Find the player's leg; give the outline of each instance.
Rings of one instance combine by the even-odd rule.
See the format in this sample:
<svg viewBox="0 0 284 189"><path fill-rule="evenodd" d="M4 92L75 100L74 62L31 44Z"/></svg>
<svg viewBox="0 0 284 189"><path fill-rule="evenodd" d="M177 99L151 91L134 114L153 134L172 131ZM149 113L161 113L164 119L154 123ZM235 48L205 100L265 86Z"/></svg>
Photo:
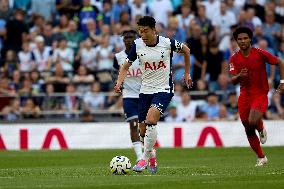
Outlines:
<svg viewBox="0 0 284 189"><path fill-rule="evenodd" d="M139 125L140 131L140 135L145 136L146 128L145 123L148 110L150 107L152 99L152 95L148 94L141 94L139 95L138 112ZM138 172L142 172L145 168L146 170L148 162L144 157L144 155L143 155L141 160L139 160L133 168L132 170ZM143 124L145 127L144 131L143 129Z"/></svg>
<svg viewBox="0 0 284 189"><path fill-rule="evenodd" d="M147 126L145 122L141 122L143 123L139 123L139 130L140 140L144 145L144 139L146 131L146 126Z"/></svg>
<svg viewBox="0 0 284 189"><path fill-rule="evenodd" d="M265 129L264 128L262 120L263 115L267 108L268 104L268 102L267 95L259 95L253 99L249 116L249 121L250 127L257 129L259 132L260 139L262 143L265 143L267 139L267 134ZM256 152L258 156L258 158L255 166L262 166L268 162L266 161L268 161L263 152L258 138L254 131L254 143Z"/></svg>
<svg viewBox="0 0 284 189"><path fill-rule="evenodd" d="M138 126L138 118L134 118L136 119L133 119L129 121L130 129L130 133L131 139L136 156L138 162L141 158L142 160L143 155L142 148L142 144L140 140Z"/></svg>
<svg viewBox="0 0 284 189"><path fill-rule="evenodd" d="M261 147L260 144L260 143L255 131L255 128L250 125L249 122L250 121L242 121L244 126L245 126L247 138L252 149L256 154L257 155L259 159L265 157Z"/></svg>
<svg viewBox="0 0 284 189"><path fill-rule="evenodd" d="M126 120L128 123L129 121L130 131L130 135L134 150L136 155L137 161L141 159L143 154L142 151L142 145L139 138L138 123L138 103L139 99L137 98L124 98L123 101L123 106L125 114Z"/></svg>
<svg viewBox="0 0 284 189"><path fill-rule="evenodd" d="M240 118L244 127L245 127L245 131L247 136L247 138L252 149L257 155L258 157L262 157L264 156L261 148L259 142L259 140L255 132L255 127L251 125L250 124L249 119L250 115L250 111L251 101L247 96L242 96L242 94L239 98L238 102L238 106Z"/></svg>
<svg viewBox="0 0 284 189"><path fill-rule="evenodd" d="M145 159L149 159L153 148L156 142L157 138L157 130L156 125L160 118L160 114L159 110L154 107L151 107L148 111L146 118L146 130L144 142L144 155Z"/></svg>
<svg viewBox="0 0 284 189"><path fill-rule="evenodd" d="M258 111L258 110L253 109L250 111L249 120L250 129L247 134L250 144L252 148L258 156L255 166L258 167L265 165L268 161L267 157L264 154L262 148L261 148L259 139L257 136L255 131L257 127L261 124L262 120L261 119L263 115L263 113ZM262 133L264 130L263 128Z"/></svg>
<svg viewBox="0 0 284 189"><path fill-rule="evenodd" d="M144 144L144 158L148 160L149 164L149 169L151 173L156 173L157 171L156 151L154 148L154 146L157 140L157 122L159 121L161 114L159 110L155 107L151 107L148 112L147 114L146 121L146 130Z"/></svg>
<svg viewBox="0 0 284 189"><path fill-rule="evenodd" d="M264 127L262 119L263 115L263 113L257 110L253 109L250 112L249 118L249 122L251 126L255 128L259 133L260 140L263 145L266 142L267 138L267 133Z"/></svg>
<svg viewBox="0 0 284 189"><path fill-rule="evenodd" d="M149 169L152 173L156 173L157 171L156 151L154 148L154 146L157 140L157 124L167 107L170 102L172 98L173 94L169 93L155 93L152 102L151 107L148 111L146 119L146 125L147 123L146 129L146 133L144 143L144 155L145 159L149 159Z"/></svg>
<svg viewBox="0 0 284 189"><path fill-rule="evenodd" d="M267 109L268 105L268 98L266 94L262 94L264 95L259 95L255 97L252 103L251 107L252 111L251 111L249 120L251 125L254 125L257 130L259 133L259 137L262 144L264 144L267 140L267 133L265 128L264 127L262 119Z"/></svg>
<svg viewBox="0 0 284 189"><path fill-rule="evenodd" d="M257 129L259 133L260 140L262 144L265 144L267 140L267 132L264 126L262 119L261 119L257 127Z"/></svg>

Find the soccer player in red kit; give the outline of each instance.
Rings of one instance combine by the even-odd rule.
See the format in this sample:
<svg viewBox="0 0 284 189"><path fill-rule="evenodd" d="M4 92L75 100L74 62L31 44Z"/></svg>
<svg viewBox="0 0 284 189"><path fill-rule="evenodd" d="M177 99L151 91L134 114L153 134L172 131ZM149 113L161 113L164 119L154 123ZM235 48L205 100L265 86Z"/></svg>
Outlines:
<svg viewBox="0 0 284 189"><path fill-rule="evenodd" d="M230 60L229 71L232 76L231 80L234 85L240 83L241 90L238 102L238 107L241 121L245 128L246 134L251 147L254 150L258 157L255 167L262 166L268 162L267 158L264 154L260 145L260 141L263 145L267 139L267 133L264 127L262 119L263 115L266 111L268 104L268 99L267 95L269 90L268 81L266 71L266 63L279 66L280 76L281 80L277 90L277 92L284 92L284 68L283 61L266 51L251 46L251 42L253 35L252 31L246 27L241 27L234 30L233 36L239 46L240 50L233 54ZM257 136L255 130L259 131L259 139Z"/></svg>

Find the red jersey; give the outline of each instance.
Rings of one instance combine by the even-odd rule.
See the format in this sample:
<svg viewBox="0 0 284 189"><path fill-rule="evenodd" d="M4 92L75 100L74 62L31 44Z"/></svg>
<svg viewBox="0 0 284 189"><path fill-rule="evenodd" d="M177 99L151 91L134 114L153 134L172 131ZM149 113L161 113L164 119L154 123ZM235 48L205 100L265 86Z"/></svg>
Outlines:
<svg viewBox="0 0 284 189"><path fill-rule="evenodd" d="M230 74L236 75L236 74L240 73L241 69L246 68L248 69L248 80L245 82L240 83L241 89L241 94L253 95L258 94L267 94L269 90L269 89L266 70L266 65L264 64L268 63L274 65L278 63L278 58L275 56L264 50L258 48L252 47L248 56L246 57L242 54L240 50L233 54L230 59L229 70Z"/></svg>

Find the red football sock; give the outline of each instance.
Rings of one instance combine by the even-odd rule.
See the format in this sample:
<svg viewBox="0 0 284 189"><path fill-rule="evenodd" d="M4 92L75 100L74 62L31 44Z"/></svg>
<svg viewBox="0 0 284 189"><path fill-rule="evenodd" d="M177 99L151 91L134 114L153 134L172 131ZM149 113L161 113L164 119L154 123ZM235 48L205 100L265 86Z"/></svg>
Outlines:
<svg viewBox="0 0 284 189"><path fill-rule="evenodd" d="M259 139L258 138L256 134L254 129L246 129L246 131L247 137L251 147L255 152L259 158L263 158L264 156L264 154L260 145Z"/></svg>
<svg viewBox="0 0 284 189"><path fill-rule="evenodd" d="M260 132L261 131L264 129L263 121L261 120L256 129Z"/></svg>

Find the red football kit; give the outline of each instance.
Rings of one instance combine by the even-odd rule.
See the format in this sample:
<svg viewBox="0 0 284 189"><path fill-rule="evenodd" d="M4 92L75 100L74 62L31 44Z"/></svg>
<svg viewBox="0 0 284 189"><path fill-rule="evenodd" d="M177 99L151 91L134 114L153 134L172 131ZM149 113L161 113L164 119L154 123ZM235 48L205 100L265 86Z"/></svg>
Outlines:
<svg viewBox="0 0 284 189"><path fill-rule="evenodd" d="M241 92L238 102L239 113L242 121L248 120L250 109L255 109L264 113L267 109L268 103L267 92L268 94L269 89L266 71L266 63L274 65L278 63L278 58L266 51L258 48L252 47L247 57L242 54L240 50L231 56L229 67L230 74L236 75L240 73L241 69L245 68L248 69L248 78L246 81L240 82Z"/></svg>

